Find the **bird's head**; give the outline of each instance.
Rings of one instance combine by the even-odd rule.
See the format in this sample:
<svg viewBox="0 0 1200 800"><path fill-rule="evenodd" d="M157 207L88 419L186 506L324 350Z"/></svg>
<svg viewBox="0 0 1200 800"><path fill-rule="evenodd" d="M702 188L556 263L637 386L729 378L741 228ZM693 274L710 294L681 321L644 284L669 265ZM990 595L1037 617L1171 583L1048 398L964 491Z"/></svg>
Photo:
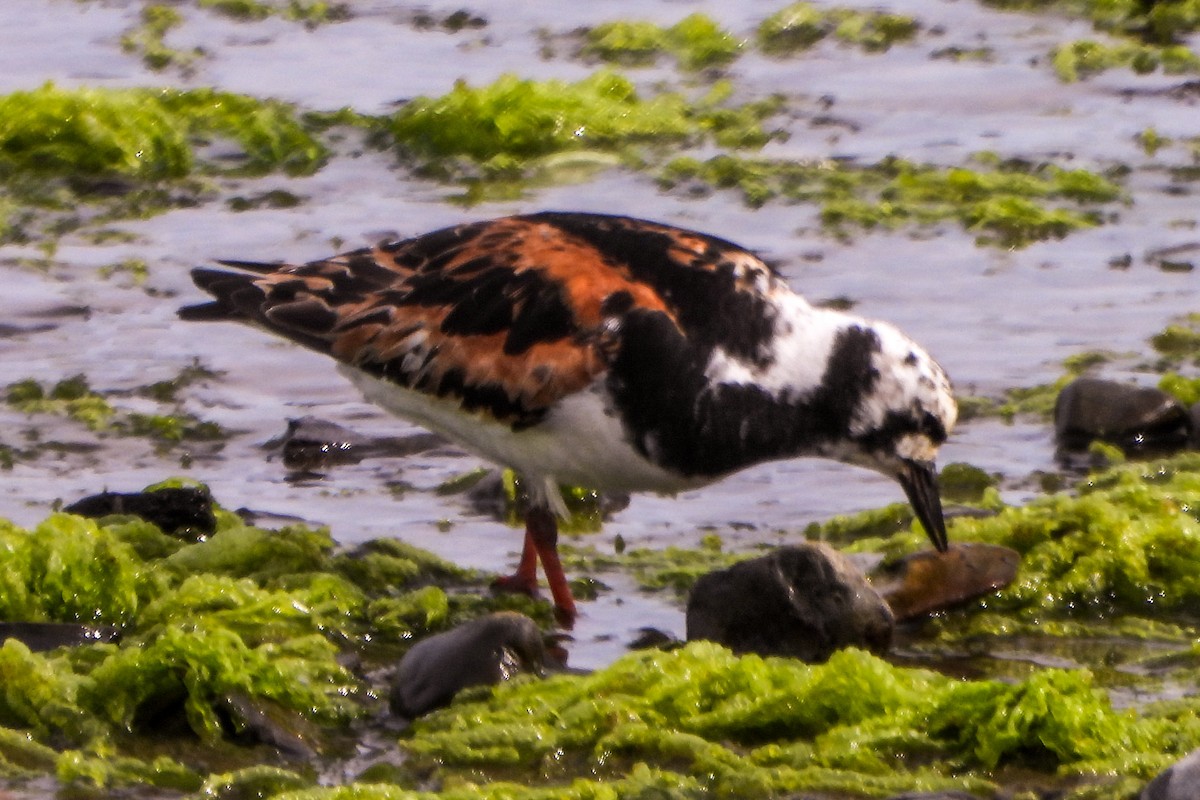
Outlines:
<svg viewBox="0 0 1200 800"><path fill-rule="evenodd" d="M901 484L917 516L935 547L944 552L948 546L935 464L938 449L948 436L957 418L957 407L947 375L926 351L892 326L882 323L872 323L868 326L854 328L861 348L858 359L862 367L861 379L848 427L848 436L831 455L845 462L873 469L891 477Z"/></svg>

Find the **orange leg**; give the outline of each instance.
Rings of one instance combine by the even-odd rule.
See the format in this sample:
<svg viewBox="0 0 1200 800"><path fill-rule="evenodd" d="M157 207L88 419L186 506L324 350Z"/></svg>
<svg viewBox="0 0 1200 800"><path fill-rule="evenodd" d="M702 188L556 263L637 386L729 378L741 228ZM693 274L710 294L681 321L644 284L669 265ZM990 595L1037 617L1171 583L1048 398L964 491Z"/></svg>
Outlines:
<svg viewBox="0 0 1200 800"><path fill-rule="evenodd" d="M499 578L493 583L499 590L535 594L537 586L536 563L540 559L550 588L559 622L566 628L570 628L577 614L575 603L557 552L557 522L552 512L544 507L533 507L526 513L526 533L521 557L517 570L513 575Z"/></svg>
<svg viewBox="0 0 1200 800"><path fill-rule="evenodd" d="M517 571L511 575L497 577L492 584L498 591L526 594L532 596L537 593L537 550L531 534L527 527L521 556Z"/></svg>
<svg viewBox="0 0 1200 800"><path fill-rule="evenodd" d="M527 537L531 539L540 560L551 591L559 623L565 628L572 627L577 611L571 590L567 582L557 550L558 531L556 518L548 508L536 507L529 510L526 516Z"/></svg>

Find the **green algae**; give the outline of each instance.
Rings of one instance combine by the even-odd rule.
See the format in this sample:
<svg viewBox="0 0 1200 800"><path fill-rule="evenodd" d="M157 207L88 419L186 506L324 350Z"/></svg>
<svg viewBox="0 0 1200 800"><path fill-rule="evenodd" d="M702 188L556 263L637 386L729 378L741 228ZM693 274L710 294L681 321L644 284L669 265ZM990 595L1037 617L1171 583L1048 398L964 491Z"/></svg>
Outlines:
<svg viewBox="0 0 1200 800"><path fill-rule="evenodd" d="M37 89L0 96L0 242L55 238L91 222L104 224L113 220L149 216L180 205L194 204L205 189L204 177L284 171L290 174L311 174L324 163L328 151L290 105L212 90L63 88L48 83Z"/></svg>
<svg viewBox="0 0 1200 800"><path fill-rule="evenodd" d="M1152 348L1163 357L1167 363L1178 364L1185 362L1200 363L1200 314L1189 314L1177 321L1169 324L1161 331L1153 335L1149 341Z"/></svg>
<svg viewBox="0 0 1200 800"><path fill-rule="evenodd" d="M13 408L30 416L43 415L61 416L83 424L90 430L101 435L116 435L146 438L165 448L185 442L215 442L225 438L226 432L216 423L202 420L182 408L174 393L180 388L209 374L202 367L196 366L186 369L175 379L137 388L133 393L171 405L170 414L124 411L109 400L120 396L118 392L100 393L92 389L85 375L76 375L47 386L32 378L12 383L6 388L6 401Z"/></svg>
<svg viewBox="0 0 1200 800"><path fill-rule="evenodd" d="M82 423L93 431L107 428L116 412L104 397L92 391L84 375L77 375L59 381L47 388L32 378L12 383L6 388L6 400L9 405L26 414L49 414L62 415Z"/></svg>
<svg viewBox="0 0 1200 800"><path fill-rule="evenodd" d="M278 169L297 174L311 173L325 161L326 148L310 135L289 105L208 89L62 89L48 83L39 89L0 96L0 181L14 175L116 177L148 181L183 178L201 165L208 171L229 171L228 167L198 154L198 147L217 138L238 144L244 160L236 168L256 174Z"/></svg>
<svg viewBox="0 0 1200 800"><path fill-rule="evenodd" d="M205 783L198 772L166 756L147 759L114 755L109 748L101 747L94 751L76 750L66 751L57 758L55 774L59 782L71 787L71 794L86 796L102 791L106 793L114 790L150 787L188 793L199 791Z"/></svg>
<svg viewBox="0 0 1200 800"><path fill-rule="evenodd" d="M988 5L1012 10L1065 12L1089 19L1098 30L1130 36L1147 43L1164 45L1180 42L1183 37L1200 29L1200 4L1193 0L1178 0L1174 2L1148 3L1137 0L1057 0L1049 3L1038 0L983 0Z"/></svg>
<svg viewBox="0 0 1200 800"><path fill-rule="evenodd" d="M98 271L100 277L107 280L119 275L127 275L134 286L142 286L149 276L149 266L143 259L131 258L101 267Z"/></svg>
<svg viewBox="0 0 1200 800"><path fill-rule="evenodd" d="M626 796L618 787L633 777L675 778L674 797L793 796L798 792L843 792L857 796L886 796L905 791L949 790L994 791L996 771L1017 760L1043 765L1047 784L1066 774L1104 785L1091 774L1097 765L1119 760L1143 778L1191 745L1196 733L1163 743L1159 721L1114 710L1086 671L1048 670L1014 685L993 681L958 681L927 671L894 667L859 650L840 651L825 665L811 666L783 659L735 656L715 644L694 643L670 653L635 653L594 674L509 683L421 720L401 743L417 773L430 769L449 790L437 796L455 797L482 790L518 770L537 777L528 788L508 787L506 796ZM307 798L355 796L347 789L294 795ZM616 794L597 794L612 786Z"/></svg>
<svg viewBox="0 0 1200 800"><path fill-rule="evenodd" d="M248 526L230 512L217 509L218 531L207 540L191 544L165 535L149 522L121 515L92 520L56 513L30 531L6 522L0 528L0 620L109 623L121 629L120 642L34 653L14 639L0 647L0 773L15 780L56 771L61 782L96 787L149 785L197 791L210 758L245 761L256 756L229 750L231 740L243 732L227 706L232 696L316 727L319 745L375 711L380 702L363 676L342 663L348 651L370 669L393 661L415 638L505 606L466 591L481 578L411 546L384 541L370 544L360 553L337 552L327 531L293 526L274 532ZM147 747L146 736L176 738L184 731L201 744L191 765ZM542 602L540 616L549 619L548 605Z"/></svg>
<svg viewBox="0 0 1200 800"><path fill-rule="evenodd" d="M122 625L131 621L151 587L148 577L139 570L134 550L114 531L101 528L93 521L63 514L52 516L30 532L9 524L0 527L0 551L4 556L0 567L0 619L102 623Z"/></svg>
<svg viewBox="0 0 1200 800"><path fill-rule="evenodd" d="M1112 68L1129 68L1141 75L1161 68L1168 74L1200 72L1200 59L1186 44L1186 37L1200 29L1200 5L1194 0L1180 0L1175 2L1147 3L1136 0L1060 0L1048 3L1025 0L984 0L989 5L1013 10L1064 13L1089 19L1096 30L1113 35L1114 41L1080 40L1061 44L1051 52L1051 61L1059 78L1065 82L1072 82Z"/></svg>
<svg viewBox="0 0 1200 800"><path fill-rule="evenodd" d="M698 548L671 546L662 549L642 548L622 549L618 552L605 552L595 545L561 544L560 549L564 563L571 572L595 573L618 569L629 574L637 581L639 588L646 591L669 591L678 597L684 597L699 577L711 571L724 568L753 556L753 553L725 551L719 537L711 535L705 537Z"/></svg>
<svg viewBox="0 0 1200 800"><path fill-rule="evenodd" d="M289 769L265 765L259 765L231 772L209 776L204 782L201 791L202 796L208 798L242 798L273 797L282 792L306 788L312 785L313 781L309 778Z"/></svg>
<svg viewBox="0 0 1200 800"><path fill-rule="evenodd" d="M704 161L688 157L672 160L659 175L665 189L700 182L715 188L730 188L740 191L746 203L754 208L774 199L819 204L823 224L834 233L844 234L850 229L896 228L902 225L928 225L951 220L976 233L978 242L1019 248L1043 239L1060 238L1072 231L1101 224L1102 216L1095 210L1048 206L1047 202L1071 202L1083 206L1110 203L1121 199L1121 189L1109 179L1083 169L1068 170L1052 165L1002 161L989 154L980 154L975 159L982 169L940 168L892 157L868 166L844 162L793 162L719 155Z"/></svg>
<svg viewBox="0 0 1200 800"><path fill-rule="evenodd" d="M461 172L464 160L492 174L522 172L530 161L566 151L593 150L616 152L634 157L638 145L675 145L711 139L725 146L761 146L769 139L760 122L777 110L778 102L755 103L732 109L721 106L731 90L727 83L716 86L697 104L676 93L662 93L643 99L628 79L609 71L601 71L573 84L556 80L536 81L505 74L489 85L476 88L461 82L441 98L419 97L409 102L390 120L389 129L397 144L427 171L444 175Z"/></svg>
<svg viewBox="0 0 1200 800"><path fill-rule="evenodd" d="M1175 397L1184 407L1190 407L1200 401L1200 378L1183 376L1177 373L1169 372L1160 379L1157 387Z"/></svg>
<svg viewBox="0 0 1200 800"><path fill-rule="evenodd" d="M1139 74L1146 74L1154 72L1161 68L1165 74L1200 73L1200 57L1183 45L1157 46L1131 42L1108 44L1091 40L1079 40L1055 48L1050 57L1057 75L1064 83L1082 80L1113 68L1127 68Z"/></svg>
<svg viewBox="0 0 1200 800"><path fill-rule="evenodd" d="M408 546L382 540L359 552L336 553L327 532L296 527L274 533L252 528L222 510L217 534L203 544L172 542L147 523L116 517L94 522L58 514L36 540L44 547L71 547L71 530L119 544L112 552L136 574L124 642L39 655L12 641L0 653L0 698L0 769L14 778L43 773L53 759L60 780L89 787L160 786L195 792L200 782L224 793L251 786L255 796L319 799L347 797L460 797L791 796L804 791L881 797L918 789L994 792L1011 766L1042 787L1074 786L1067 797L1118 797L1200 743L1195 704L1137 712L1115 710L1087 670L1043 670L1014 682L951 679L929 671L893 666L858 650L843 651L818 668L780 659L737 657L714 645L698 642L675 652L633 654L590 676L566 675L467 692L450 708L420 721L400 742L408 760L380 781L314 789L307 778L269 764L205 773L168 757L124 751L116 735L138 737L164 709L178 709L200 741L212 748L234 734L219 698L244 693L336 730L364 717L375 702L365 681L340 664L339 650L350 647L374 664L381 638L397 644L440 630L480 610L443 586L474 576ZM1116 615L1144 610L1147 596L1158 613L1200 603L1200 586L1187 568L1200 554L1200 525L1187 500L1200 492L1200 455L1187 459L1124 467L1094 476L1072 494L1053 495L987 520L953 519L952 539L1005 542L1025 555L1018 584L940 622L945 637L1005 635L989 627L1002 618L1012 631L1044 631L1058 621L1100 623L1109 634ZM30 751L28 768L4 768L5 736ZM880 532L891 550L919 547L920 531ZM711 561L729 557L718 536L708 536L699 551ZM879 510L879 526L895 526L898 506ZM8 582L0 582L0 598L16 594Z"/></svg>
<svg viewBox="0 0 1200 800"><path fill-rule="evenodd" d="M759 48L765 53L775 56L792 55L807 49L830 36L844 43L857 46L869 52L882 52L888 50L893 44L911 40L921 27L913 17L876 11L863 11L844 7L820 8L806 2L797 2L766 18L759 26L756 33Z"/></svg>
<svg viewBox="0 0 1200 800"><path fill-rule="evenodd" d="M974 613L952 620L961 632L1000 634L1046 632L1055 629L1074 635L1111 635L1113 622L1124 621L1126 629L1146 625L1148 630L1163 630L1161 623L1185 624L1191 611L1200 606L1200 583L1190 565L1200 556L1200 524L1197 520L1197 499L1200 495L1200 456L1187 454L1164 460L1122 464L1083 479L1072 493L1062 492L1035 499L1022 508L1006 508L991 519L955 519L950 536L958 541L979 541L1011 547L1021 553L1021 566L1016 582L974 606ZM918 540L908 533L909 544L915 546Z"/></svg>
<svg viewBox="0 0 1200 800"><path fill-rule="evenodd" d="M142 646L117 648L94 669L79 689L79 702L119 729L137 731L139 718L145 714L162 715L164 700L180 696L189 727L204 741L217 741L230 734L216 704L220 699L236 693L275 702L288 709L325 724L345 723L359 715L362 706L356 700L362 684L336 661L337 648L319 634L250 646L236 632L224 627L185 622L154 630L152 638Z"/></svg>
<svg viewBox="0 0 1200 800"><path fill-rule="evenodd" d="M0 98L0 178L17 172L43 175L122 176L145 179L179 178L191 171L193 158L186 130L157 100L153 92L138 90L66 90L47 84L37 90L16 92Z"/></svg>
<svg viewBox="0 0 1200 800"><path fill-rule="evenodd" d="M694 14L667 28L645 21L619 21L601 24L587 30L582 53L602 60L627 66L642 66L654 63L663 52L673 55L683 69L694 70L728 65L740 55L741 43L706 15Z"/></svg>
<svg viewBox="0 0 1200 800"><path fill-rule="evenodd" d="M199 0L199 6L232 18L244 21L259 21L275 15L291 21L303 22L310 27L322 24L344 20L350 18L350 11L347 5L342 3L331 3L324 0L286 0L286 2L267 2L263 0Z"/></svg>
<svg viewBox="0 0 1200 800"><path fill-rule="evenodd" d="M202 54L198 49L189 53L170 48L165 42L166 34L184 24L184 16L175 7L159 4L150 4L143 7L140 16L140 25L121 36L121 47L125 52L139 55L148 68L158 71L174 66L185 70Z"/></svg>
<svg viewBox="0 0 1200 800"><path fill-rule="evenodd" d="M942 467L939 474L938 482L943 499L950 502L972 503L977 504L983 502L987 494L987 489L997 486L998 478L977 467L960 462L952 462Z"/></svg>
<svg viewBox="0 0 1200 800"><path fill-rule="evenodd" d="M92 739L101 727L74 701L81 680L64 666L62 658L52 659L30 651L24 644L9 638L0 647L0 677L4 678L0 692L0 723L10 734L10 741L17 729L23 729L29 741L37 745L42 742L56 740L80 743Z"/></svg>

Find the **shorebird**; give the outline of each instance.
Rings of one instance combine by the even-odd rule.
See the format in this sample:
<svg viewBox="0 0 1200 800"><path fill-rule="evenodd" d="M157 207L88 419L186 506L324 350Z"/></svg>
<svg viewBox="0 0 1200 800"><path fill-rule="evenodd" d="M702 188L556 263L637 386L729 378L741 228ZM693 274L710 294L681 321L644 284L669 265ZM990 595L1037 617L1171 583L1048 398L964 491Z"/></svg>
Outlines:
<svg viewBox="0 0 1200 800"><path fill-rule="evenodd" d="M560 619L569 625L577 610L557 552L557 517L566 513L559 485L672 494L709 484L756 463L810 455L875 469L900 482L926 534L940 552L948 548L934 461L958 414L948 378L926 351L889 324L811 305L754 253L723 239L645 220L597 214L546 212L464 224L303 264L221 261L228 269L196 268L193 281L215 299L179 310L186 320L236 320L250 323L331 356L367 399L519 474L531 494L523 550L515 574L497 580L502 588L535 593L540 559Z"/></svg>

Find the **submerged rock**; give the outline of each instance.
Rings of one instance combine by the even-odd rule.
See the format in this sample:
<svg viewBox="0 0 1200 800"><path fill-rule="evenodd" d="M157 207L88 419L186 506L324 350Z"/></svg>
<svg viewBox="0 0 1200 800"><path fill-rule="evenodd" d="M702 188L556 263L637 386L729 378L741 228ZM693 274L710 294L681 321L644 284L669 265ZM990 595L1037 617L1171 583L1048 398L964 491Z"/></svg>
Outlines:
<svg viewBox="0 0 1200 800"><path fill-rule="evenodd" d="M307 415L301 418L289 420L287 429L283 435L266 443L265 448L278 450L287 469L298 472L315 472L341 465L355 464L367 458L390 457L404 457L425 451L444 444L445 440L436 434L424 433L400 437L369 437L335 423Z"/></svg>
<svg viewBox="0 0 1200 800"><path fill-rule="evenodd" d="M299 714L261 697L255 697L243 692L233 691L215 701L215 706L227 715L234 731L238 733L238 740L261 743L273 747L283 756L297 760L308 761L319 755L315 743L317 738L313 724Z"/></svg>
<svg viewBox="0 0 1200 800"><path fill-rule="evenodd" d="M1143 790L1139 796L1139 800L1194 800L1200 796L1200 749L1193 751L1153 779Z"/></svg>
<svg viewBox="0 0 1200 800"><path fill-rule="evenodd" d="M794 657L810 663L823 662L837 649L854 646L884 653L890 645L894 620L891 610L858 569L836 550L819 543L807 543L778 549L765 557L745 561L699 578L689 595L686 620L688 641L703 639L721 643L735 652Z"/></svg>
<svg viewBox="0 0 1200 800"><path fill-rule="evenodd" d="M0 644L9 639L15 639L21 642L32 651L37 652L49 651L59 647L83 645L117 641L120 637L120 629L110 625L93 625L59 622L0 622Z"/></svg>
<svg viewBox="0 0 1200 800"><path fill-rule="evenodd" d="M1157 388L1139 386L1093 378L1079 378L1064 387L1057 398L1054 414L1056 437L1060 446L1069 450L1083 449L1092 441L1098 439L1112 443L1126 450L1171 449L1186 446L1192 431L1192 420L1187 410L1171 395Z"/></svg>
<svg viewBox="0 0 1200 800"><path fill-rule="evenodd" d="M460 690L476 685L492 685L524 673L545 674L547 655L542 633L532 619L514 612L498 612L466 623L450 631L423 639L403 656L393 679L390 701L392 710L398 715L413 718L448 704Z"/></svg>
<svg viewBox="0 0 1200 800"><path fill-rule="evenodd" d="M69 513L91 518L123 514L136 516L152 523L165 533L190 541L198 541L212 534L216 528L216 519L213 509L213 500L206 486L168 488L132 493L104 492L86 497L63 509Z"/></svg>
<svg viewBox="0 0 1200 800"><path fill-rule="evenodd" d="M931 550L920 551L877 570L871 577L872 583L891 608L897 621L907 620L954 606L1005 587L1015 579L1020 562L1020 555L1014 550L1003 546L972 542L962 543L951 543L948 553L938 553Z"/></svg>

